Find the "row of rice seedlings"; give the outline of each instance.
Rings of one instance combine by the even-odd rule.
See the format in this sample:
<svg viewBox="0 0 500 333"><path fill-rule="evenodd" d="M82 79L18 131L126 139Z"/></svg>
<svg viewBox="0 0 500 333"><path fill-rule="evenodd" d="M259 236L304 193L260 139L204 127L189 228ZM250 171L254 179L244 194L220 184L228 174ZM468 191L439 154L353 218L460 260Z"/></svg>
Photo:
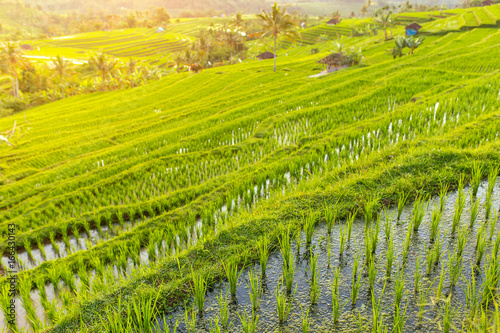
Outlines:
<svg viewBox="0 0 500 333"><path fill-rule="evenodd" d="M384 292L385 294L386 283L384 283L384 286L381 293L377 301L374 290L371 290L372 317L372 332L377 333L387 332L387 327L384 325L383 320L383 316L381 303L383 298Z"/></svg>
<svg viewBox="0 0 500 333"><path fill-rule="evenodd" d="M228 295L226 291L225 295L221 290L221 292L220 296L217 296L217 300L219 307L219 315L218 317L221 323L223 329L228 330L231 326L232 324L229 317Z"/></svg>
<svg viewBox="0 0 500 333"><path fill-rule="evenodd" d="M498 258L492 255L487 257L487 261L485 269L485 275L483 281L481 300L482 305L488 304L492 304L495 298L500 280L500 262Z"/></svg>
<svg viewBox="0 0 500 333"><path fill-rule="evenodd" d="M192 274L192 281L193 279L192 291L194 298L194 302L197 308L198 308L198 312L201 313L204 311L205 297L206 292L207 288L207 282L202 275L195 275L193 271Z"/></svg>
<svg viewBox="0 0 500 333"><path fill-rule="evenodd" d="M487 220L490 216L491 209L492 203L492 196L495 184L496 184L497 179L498 175L500 172L500 165L496 165L491 168L489 173L488 176L488 186L486 195L485 210L486 208L485 217Z"/></svg>
<svg viewBox="0 0 500 333"><path fill-rule="evenodd" d="M1 290L0 301L0 306L6 322L7 328L14 332L18 332L18 329L16 321L16 313L15 306L12 306L11 300L12 298L12 292L9 285L4 285Z"/></svg>
<svg viewBox="0 0 500 333"><path fill-rule="evenodd" d="M392 229L392 222L394 218L395 213L390 213L387 208L384 208L384 214L385 218L384 227L384 232L386 241L388 241L390 237Z"/></svg>
<svg viewBox="0 0 500 333"><path fill-rule="evenodd" d="M268 241L266 237L261 237L257 245L259 253L259 259L261 270L261 275L264 277L266 273L268 259L269 257L269 246Z"/></svg>
<svg viewBox="0 0 500 333"><path fill-rule="evenodd" d="M337 203L333 206L329 205L325 205L324 209L325 211L325 218L327 226L327 231L330 236L333 226L334 226L337 219Z"/></svg>
<svg viewBox="0 0 500 333"><path fill-rule="evenodd" d="M393 235L393 230L391 230L391 234L387 244L386 256L387 260L386 272L386 276L389 277L391 276L392 268L393 265L395 260L394 246Z"/></svg>
<svg viewBox="0 0 500 333"><path fill-rule="evenodd" d="M462 269L462 255L459 255L456 246L455 249L452 254L448 253L448 271L450 282L450 287L455 287L461 275Z"/></svg>
<svg viewBox="0 0 500 333"><path fill-rule="evenodd" d="M41 330L44 326L36 314L35 307L31 299L31 295L30 294L32 286L32 282L31 277L27 276L19 280L19 293L22 304L26 312L26 318L30 326L34 332Z"/></svg>
<svg viewBox="0 0 500 333"><path fill-rule="evenodd" d="M316 214L311 211L310 211L307 217L304 218L304 231L306 238L306 246L310 247L312 240L312 238L316 221Z"/></svg>
<svg viewBox="0 0 500 333"><path fill-rule="evenodd" d="M484 237L483 238L484 230L484 225L478 230L476 238L476 247L475 245L476 252L476 266L480 268L481 261L483 257L486 250L488 244L488 240Z"/></svg>
<svg viewBox="0 0 500 333"><path fill-rule="evenodd" d="M235 262L231 261L227 264L224 264L224 268L229 284L229 288L231 296L234 297L236 296L237 284L238 281L243 271L243 270L238 271L238 266Z"/></svg>
<svg viewBox="0 0 500 333"><path fill-rule="evenodd" d="M447 184L441 184L439 195L439 210L441 214L443 213L445 205L449 197L448 191L449 189L449 185Z"/></svg>

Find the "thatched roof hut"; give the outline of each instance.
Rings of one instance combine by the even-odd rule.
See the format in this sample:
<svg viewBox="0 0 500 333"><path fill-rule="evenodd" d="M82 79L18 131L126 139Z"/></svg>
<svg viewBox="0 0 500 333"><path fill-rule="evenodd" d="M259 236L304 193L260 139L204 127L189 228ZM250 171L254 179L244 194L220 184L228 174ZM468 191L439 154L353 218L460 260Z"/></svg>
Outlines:
<svg viewBox="0 0 500 333"><path fill-rule="evenodd" d="M268 51L265 52L258 55L257 56L258 59L261 60L267 59L271 59L275 58L275 54L272 53Z"/></svg>

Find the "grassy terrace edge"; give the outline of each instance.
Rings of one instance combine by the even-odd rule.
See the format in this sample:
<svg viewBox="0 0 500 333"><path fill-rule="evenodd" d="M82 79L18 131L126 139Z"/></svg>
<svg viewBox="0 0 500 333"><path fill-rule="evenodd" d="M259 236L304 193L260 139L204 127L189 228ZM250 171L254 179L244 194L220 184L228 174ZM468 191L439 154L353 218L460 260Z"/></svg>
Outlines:
<svg viewBox="0 0 500 333"><path fill-rule="evenodd" d="M451 135L446 138L437 139L427 142L403 143L325 175L313 177L310 181L301 183L291 194L276 197L256 207L253 212L240 214L235 220L232 228L224 230L219 234L183 252L178 258L179 262L174 259L166 259L153 270L145 270L122 286L117 286L111 291L79 304L55 326L44 332L58 332L78 331L82 326L81 318L86 318L85 325L90 332L99 332L103 330L100 317L106 307L116 302L120 295L123 304L130 303L134 298L150 296L160 292L158 303L160 312L166 312L191 300L190 292L191 270L208 278L209 284L224 279L223 258L231 258L241 265L258 260L257 248L248 245L254 243L262 236L268 238L273 246L277 245L277 237L281 229L273 226L290 225L293 229L301 225L301 211L310 207L319 211L325 203L332 204L340 198L340 207L339 218L344 218L351 211L359 207L365 198L375 194L381 198L381 203L387 206L395 206L398 191L411 191L410 200L419 191L434 195L438 193L441 183L447 183L452 188L456 188L460 173L469 173L475 160L484 160L486 168L500 161L500 144L496 142L487 144L474 149L458 149L450 147L455 138ZM443 141L448 141L449 146L442 148Z"/></svg>

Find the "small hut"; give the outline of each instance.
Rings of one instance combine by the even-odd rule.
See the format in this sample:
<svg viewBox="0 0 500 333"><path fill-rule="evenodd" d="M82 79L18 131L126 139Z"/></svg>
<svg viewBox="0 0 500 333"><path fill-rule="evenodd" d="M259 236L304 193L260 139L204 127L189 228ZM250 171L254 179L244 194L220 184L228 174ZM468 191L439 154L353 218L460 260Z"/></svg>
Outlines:
<svg viewBox="0 0 500 333"><path fill-rule="evenodd" d="M21 47L22 50L28 50L26 51L33 50L34 50L33 46L29 44L22 44Z"/></svg>
<svg viewBox="0 0 500 333"><path fill-rule="evenodd" d="M164 30L162 27L159 27L156 31L157 33L161 33L165 31Z"/></svg>
<svg viewBox="0 0 500 333"><path fill-rule="evenodd" d="M341 69L346 68L350 66L350 58L345 55L341 53L332 53L317 62L323 65L326 65L326 69L325 72L328 73L337 71Z"/></svg>
<svg viewBox="0 0 500 333"><path fill-rule="evenodd" d="M331 26L332 25L336 25L341 22L340 21L337 17L330 19L326 24Z"/></svg>
<svg viewBox="0 0 500 333"><path fill-rule="evenodd" d="M490 0L485 0L483 1L482 2L482 6L489 6L494 4L494 2Z"/></svg>
<svg viewBox="0 0 500 333"><path fill-rule="evenodd" d="M406 35L407 36L409 36L416 35L421 27L418 23L413 23L405 27Z"/></svg>
<svg viewBox="0 0 500 333"><path fill-rule="evenodd" d="M275 55L272 53L268 51L265 52L258 55L257 56L258 59L260 60L271 59L275 58Z"/></svg>

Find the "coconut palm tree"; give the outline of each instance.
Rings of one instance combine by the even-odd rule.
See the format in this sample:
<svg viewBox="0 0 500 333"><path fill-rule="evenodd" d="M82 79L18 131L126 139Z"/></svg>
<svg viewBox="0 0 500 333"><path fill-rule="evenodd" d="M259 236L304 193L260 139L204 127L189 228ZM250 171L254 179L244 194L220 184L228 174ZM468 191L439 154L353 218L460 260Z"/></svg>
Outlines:
<svg viewBox="0 0 500 333"><path fill-rule="evenodd" d="M52 59L53 69L55 73L59 78L61 84L63 83L64 77L70 75L71 70L71 66L70 62L67 61L62 58L63 57L59 55L54 59Z"/></svg>
<svg viewBox="0 0 500 333"><path fill-rule="evenodd" d="M384 29L385 37L386 42L388 39L387 33L387 29L390 25L390 18L392 14L392 12L388 11L390 12L382 12L378 18L375 18L375 21Z"/></svg>
<svg viewBox="0 0 500 333"><path fill-rule="evenodd" d="M102 80L102 90L104 91L106 84L108 76L113 73L117 64L116 59L109 57L102 51L96 54L95 54L90 58L89 63L95 67L100 73Z"/></svg>
<svg viewBox="0 0 500 333"><path fill-rule="evenodd" d="M21 49L17 43L10 42L0 44L0 69L2 72L11 76L13 81L12 88L14 98L15 97L19 97L19 80L18 69L25 67L26 63L22 55Z"/></svg>
<svg viewBox="0 0 500 333"><path fill-rule="evenodd" d="M184 59L183 58L182 53L178 53L175 58L174 61L176 65L177 74L178 73L180 72L180 67Z"/></svg>
<svg viewBox="0 0 500 333"><path fill-rule="evenodd" d="M286 9L281 9L276 2L274 3L270 12L269 13L262 9L262 14L258 14L257 16L261 21L263 28L263 33L262 37L267 36L273 36L274 42L274 72L276 72L276 61L277 43L278 37L282 36L283 37L292 41L294 41L300 38L300 34L296 29L296 24L290 15L286 13Z"/></svg>

